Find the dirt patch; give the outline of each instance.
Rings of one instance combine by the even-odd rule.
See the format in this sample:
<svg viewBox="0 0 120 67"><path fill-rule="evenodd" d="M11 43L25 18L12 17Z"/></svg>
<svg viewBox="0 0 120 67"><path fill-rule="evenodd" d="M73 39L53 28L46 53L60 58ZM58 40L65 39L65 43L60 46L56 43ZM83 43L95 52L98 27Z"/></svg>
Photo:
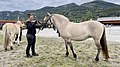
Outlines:
<svg viewBox="0 0 120 67"><path fill-rule="evenodd" d="M14 49L5 52L3 49L3 46L1 42L0 44L0 65L3 67L89 67L119 67L120 65L120 43L118 42L108 42L108 46L110 54L110 58L109 62L104 61L104 59L101 51L100 57L100 61L96 63L94 62L93 61L96 55L97 50L93 40L88 40L76 42L72 42L73 44L74 50L76 51L77 55L78 56L76 62L73 58L73 56L71 51L69 48L70 55L67 57L65 57L65 48L64 41L60 38L59 38L37 37L36 50L39 55L39 56L34 57L30 58L26 58L25 55L25 49L27 44L26 39L24 36L22 42L20 46L14 45ZM2 40L0 40L1 41L2 43Z"/></svg>

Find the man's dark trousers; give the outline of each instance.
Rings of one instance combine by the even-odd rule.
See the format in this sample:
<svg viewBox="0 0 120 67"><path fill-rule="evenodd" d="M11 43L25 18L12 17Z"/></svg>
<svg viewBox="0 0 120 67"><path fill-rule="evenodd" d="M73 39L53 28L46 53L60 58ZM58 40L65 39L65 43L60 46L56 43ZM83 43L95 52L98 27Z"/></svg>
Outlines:
<svg viewBox="0 0 120 67"><path fill-rule="evenodd" d="M30 53L29 52L31 47L32 54L35 54L35 47L36 37L34 33L34 35L32 34L28 34L26 35L28 43L26 51L27 56L28 55L30 55Z"/></svg>

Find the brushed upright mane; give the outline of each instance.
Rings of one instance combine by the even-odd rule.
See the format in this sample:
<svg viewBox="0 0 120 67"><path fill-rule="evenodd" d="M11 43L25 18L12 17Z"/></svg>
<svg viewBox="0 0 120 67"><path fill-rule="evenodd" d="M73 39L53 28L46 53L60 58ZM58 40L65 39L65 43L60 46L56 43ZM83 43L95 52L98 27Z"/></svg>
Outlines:
<svg viewBox="0 0 120 67"><path fill-rule="evenodd" d="M60 19L62 19L62 21L65 21L65 22L70 22L70 20L67 17L64 16L59 14L52 14L52 16L54 16ZM60 21L61 21L61 20Z"/></svg>

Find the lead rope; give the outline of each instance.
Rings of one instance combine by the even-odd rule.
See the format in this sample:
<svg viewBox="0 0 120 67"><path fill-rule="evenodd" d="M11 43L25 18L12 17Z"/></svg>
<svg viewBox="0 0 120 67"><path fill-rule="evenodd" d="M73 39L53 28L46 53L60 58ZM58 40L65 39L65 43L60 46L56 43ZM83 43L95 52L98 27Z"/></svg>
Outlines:
<svg viewBox="0 0 120 67"><path fill-rule="evenodd" d="M41 29L41 25L40 27L37 33L39 33ZM40 25L42 24L38 21L38 22Z"/></svg>

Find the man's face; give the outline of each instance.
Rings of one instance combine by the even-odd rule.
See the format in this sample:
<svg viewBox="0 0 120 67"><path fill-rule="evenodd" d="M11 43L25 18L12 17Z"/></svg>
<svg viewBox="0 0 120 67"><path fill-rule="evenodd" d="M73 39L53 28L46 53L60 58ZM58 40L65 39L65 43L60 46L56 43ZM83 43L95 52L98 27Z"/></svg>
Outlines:
<svg viewBox="0 0 120 67"><path fill-rule="evenodd" d="M33 20L33 16L30 16L29 20L32 21Z"/></svg>

